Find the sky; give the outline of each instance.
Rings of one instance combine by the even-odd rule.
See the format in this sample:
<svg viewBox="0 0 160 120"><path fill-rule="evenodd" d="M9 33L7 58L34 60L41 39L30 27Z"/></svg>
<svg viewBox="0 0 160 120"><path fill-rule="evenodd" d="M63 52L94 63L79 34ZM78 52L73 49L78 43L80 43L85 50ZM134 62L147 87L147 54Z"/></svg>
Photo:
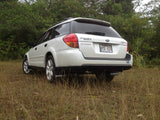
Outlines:
<svg viewBox="0 0 160 120"><path fill-rule="evenodd" d="M135 11L138 12L140 12L144 10L146 8L144 7L145 5L146 4L152 0L141 0L140 2L140 6L136 7ZM135 1L136 1L137 0L135 0Z"/></svg>
<svg viewBox="0 0 160 120"><path fill-rule="evenodd" d="M152 0L142 0L142 3L145 4L149 2L150 1Z"/></svg>
<svg viewBox="0 0 160 120"><path fill-rule="evenodd" d="M147 7L144 5L148 3L152 0L139 0L140 1L140 6L139 6L134 10L137 12L147 12L151 10L156 6L157 8L160 4L160 2L154 2L157 4L152 4L147 6ZM135 1L139 1L137 0L135 0ZM159 0L157 0L157 1L158 1Z"/></svg>

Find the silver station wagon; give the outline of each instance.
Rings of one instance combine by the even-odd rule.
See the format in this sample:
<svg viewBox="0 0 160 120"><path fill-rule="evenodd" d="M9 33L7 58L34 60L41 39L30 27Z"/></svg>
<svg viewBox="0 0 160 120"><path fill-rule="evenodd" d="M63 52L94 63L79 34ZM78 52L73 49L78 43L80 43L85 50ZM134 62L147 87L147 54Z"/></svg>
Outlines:
<svg viewBox="0 0 160 120"><path fill-rule="evenodd" d="M66 74L87 74L92 73L90 74L95 74L98 79L104 79L109 83L118 73L131 68L133 64L133 56L129 53L129 49L128 42L121 37L111 26L109 22L104 21L95 19L77 17L79 18L71 18L64 20L50 28L42 35L38 41L36 41L36 45L29 50L25 55L23 63L23 70L25 74L29 74L34 68L41 68L45 69L47 79L52 83L56 77L61 76L65 73Z"/></svg>

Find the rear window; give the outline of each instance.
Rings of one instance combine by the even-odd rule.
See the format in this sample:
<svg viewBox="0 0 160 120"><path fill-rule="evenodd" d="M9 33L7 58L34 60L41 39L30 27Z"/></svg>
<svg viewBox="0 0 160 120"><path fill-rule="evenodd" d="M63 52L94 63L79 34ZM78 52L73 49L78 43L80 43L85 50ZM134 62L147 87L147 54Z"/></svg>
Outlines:
<svg viewBox="0 0 160 120"><path fill-rule="evenodd" d="M85 21L73 21L72 26L72 32L77 33L89 34L102 36L113 37L121 38L121 37L112 27L102 24L98 23L91 21L93 22L89 21L87 22Z"/></svg>

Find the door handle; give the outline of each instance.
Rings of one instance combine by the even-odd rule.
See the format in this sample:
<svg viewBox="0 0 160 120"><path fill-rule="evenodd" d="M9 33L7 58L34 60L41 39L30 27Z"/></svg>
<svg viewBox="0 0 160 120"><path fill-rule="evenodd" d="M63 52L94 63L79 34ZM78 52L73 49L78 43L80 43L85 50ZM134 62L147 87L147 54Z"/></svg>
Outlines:
<svg viewBox="0 0 160 120"><path fill-rule="evenodd" d="M37 50L37 47L34 49Z"/></svg>
<svg viewBox="0 0 160 120"><path fill-rule="evenodd" d="M47 44L45 44L44 47L47 47Z"/></svg>

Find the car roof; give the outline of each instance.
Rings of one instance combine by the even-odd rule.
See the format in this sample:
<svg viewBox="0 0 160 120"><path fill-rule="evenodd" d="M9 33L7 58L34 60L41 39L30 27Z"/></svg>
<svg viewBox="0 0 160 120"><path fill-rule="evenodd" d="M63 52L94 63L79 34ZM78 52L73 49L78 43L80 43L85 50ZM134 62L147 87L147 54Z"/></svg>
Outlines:
<svg viewBox="0 0 160 120"><path fill-rule="evenodd" d="M54 24L51 28L47 29L49 30L59 25L73 21L85 21L92 22L90 21L97 23L103 24L104 25L108 26L112 25L108 22L101 20L90 18L77 17L75 18L67 18L62 21L58 22L60 23Z"/></svg>

